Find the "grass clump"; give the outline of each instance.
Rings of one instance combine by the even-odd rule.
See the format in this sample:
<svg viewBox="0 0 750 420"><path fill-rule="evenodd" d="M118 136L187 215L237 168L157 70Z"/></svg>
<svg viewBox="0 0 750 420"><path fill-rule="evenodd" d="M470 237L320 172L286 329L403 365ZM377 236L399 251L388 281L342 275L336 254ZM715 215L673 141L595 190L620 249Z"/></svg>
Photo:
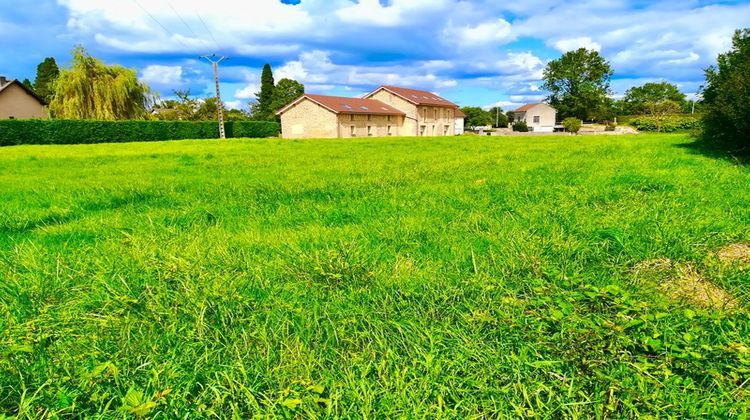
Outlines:
<svg viewBox="0 0 750 420"><path fill-rule="evenodd" d="M742 417L748 415L750 360L750 289L740 246L750 241L747 207L750 175L746 167L691 152L683 135L647 134L635 138L607 137L406 138L284 141L279 139L165 142L66 146L23 146L4 148L0 158L0 416L27 417L401 417ZM677 286L720 296L732 305L709 305L672 290Z"/></svg>

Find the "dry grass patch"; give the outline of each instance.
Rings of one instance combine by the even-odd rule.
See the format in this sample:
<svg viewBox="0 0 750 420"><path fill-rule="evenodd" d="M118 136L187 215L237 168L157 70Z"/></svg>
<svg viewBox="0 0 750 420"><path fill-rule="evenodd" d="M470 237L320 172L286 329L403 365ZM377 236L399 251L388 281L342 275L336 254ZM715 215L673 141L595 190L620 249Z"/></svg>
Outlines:
<svg viewBox="0 0 750 420"><path fill-rule="evenodd" d="M634 276L637 280L649 282L654 284L671 299L688 302L694 305L707 308L730 310L739 307L738 301L730 294L723 289L704 277L691 264L676 263L669 259L664 258L644 261L636 265L633 269Z"/></svg>
<svg viewBox="0 0 750 420"><path fill-rule="evenodd" d="M719 259L723 262L732 263L736 262L742 265L750 265L750 244L731 244L726 246L718 251L718 255Z"/></svg>

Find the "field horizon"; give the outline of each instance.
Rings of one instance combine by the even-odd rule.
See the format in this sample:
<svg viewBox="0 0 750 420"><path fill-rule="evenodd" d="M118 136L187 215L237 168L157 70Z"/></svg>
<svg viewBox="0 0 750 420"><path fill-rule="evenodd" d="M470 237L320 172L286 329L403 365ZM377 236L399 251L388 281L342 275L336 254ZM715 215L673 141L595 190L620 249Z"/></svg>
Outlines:
<svg viewBox="0 0 750 420"><path fill-rule="evenodd" d="M377 138L311 140L242 139L55 146L16 146L0 148L0 417L114 416L131 415L164 418L192 416L369 417L741 417L750 415L750 167L696 153L686 134L643 134L632 136Z"/></svg>

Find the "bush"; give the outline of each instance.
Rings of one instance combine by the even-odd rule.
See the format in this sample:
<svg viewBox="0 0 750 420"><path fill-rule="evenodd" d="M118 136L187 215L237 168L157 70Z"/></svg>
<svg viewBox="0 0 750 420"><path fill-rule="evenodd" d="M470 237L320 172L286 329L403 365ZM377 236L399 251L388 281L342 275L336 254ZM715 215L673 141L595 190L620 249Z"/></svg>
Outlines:
<svg viewBox="0 0 750 420"><path fill-rule="evenodd" d="M563 120L563 126L567 132L570 132L576 134L580 131L581 126L581 122L582 121L577 118L573 117L570 117Z"/></svg>
<svg viewBox="0 0 750 420"><path fill-rule="evenodd" d="M682 114L678 115L656 116L639 116L630 120L629 124L640 131L663 132L668 132L687 131L700 128L700 116L692 114Z"/></svg>
<svg viewBox="0 0 750 420"><path fill-rule="evenodd" d="M613 132L615 131L617 126L615 123L609 122L608 122L605 127L605 131Z"/></svg>
<svg viewBox="0 0 750 420"><path fill-rule="evenodd" d="M174 140L185 139L214 139L219 137L218 124L213 121L188 122L184 121L103 121L81 120L1 120L0 125L0 146L27 144L79 144ZM279 124L275 122L255 121L224 122L227 138L250 137L256 138L276 136L279 132Z"/></svg>
<svg viewBox="0 0 750 420"><path fill-rule="evenodd" d="M524 121L520 121L513 123L512 129L516 132L528 132L529 130L527 123Z"/></svg>

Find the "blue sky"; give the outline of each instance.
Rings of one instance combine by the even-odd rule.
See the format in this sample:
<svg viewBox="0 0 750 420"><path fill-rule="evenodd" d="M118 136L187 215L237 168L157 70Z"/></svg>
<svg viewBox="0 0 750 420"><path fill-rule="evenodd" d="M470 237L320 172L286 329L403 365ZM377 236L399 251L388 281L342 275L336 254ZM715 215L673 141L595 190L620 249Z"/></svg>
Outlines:
<svg viewBox="0 0 750 420"><path fill-rule="evenodd" d="M570 49L581 47L597 49L614 67L613 91L620 96L627 88L650 81L671 80L687 93L695 93L703 80L703 69L714 63L717 54L730 48L733 30L750 26L750 1L645 1L585 0L581 1L539 0L504 2L493 0L51 0L0 0L0 73L8 78L34 78L36 65L46 56L54 56L62 66L68 63L72 46L82 45L102 60L137 69L140 78L166 98L176 89L188 89L199 97L213 94L211 67L197 56L214 52L232 57L221 66L223 100L233 107L246 107L258 90L260 69L266 61L273 66L276 78L290 77L305 83L308 92L349 96L360 95L383 83L431 90L459 104L485 106L499 104L508 109L546 96L539 88L543 65Z"/></svg>

